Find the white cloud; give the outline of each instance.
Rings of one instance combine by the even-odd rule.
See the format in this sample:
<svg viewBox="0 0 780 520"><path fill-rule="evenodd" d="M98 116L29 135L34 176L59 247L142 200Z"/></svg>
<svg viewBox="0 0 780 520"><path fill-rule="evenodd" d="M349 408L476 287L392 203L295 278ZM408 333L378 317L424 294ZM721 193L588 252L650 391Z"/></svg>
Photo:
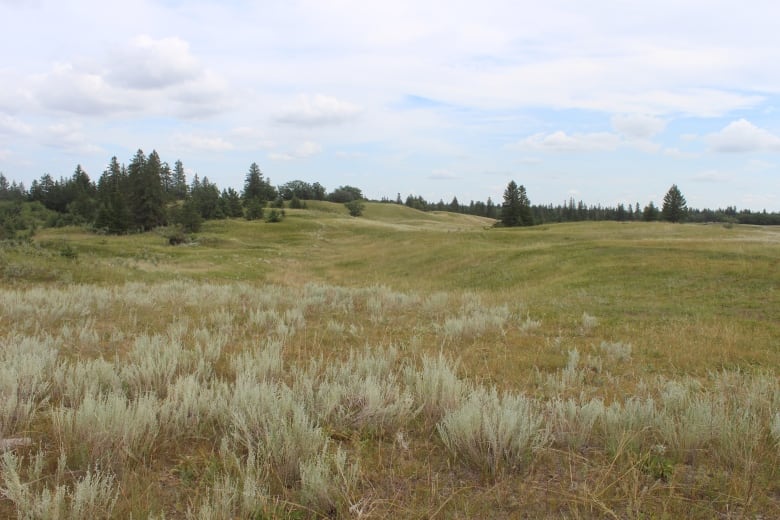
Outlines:
<svg viewBox="0 0 780 520"><path fill-rule="evenodd" d="M631 139L650 139L664 130L666 123L663 119L654 116L642 114L625 114L613 116L611 121L614 129L621 134Z"/></svg>
<svg viewBox="0 0 780 520"><path fill-rule="evenodd" d="M435 169L428 177L429 179L434 180L456 180L462 178L454 173L448 170L444 169Z"/></svg>
<svg viewBox="0 0 780 520"><path fill-rule="evenodd" d="M0 135L28 135L32 134L33 130L31 126L12 116L0 114Z"/></svg>
<svg viewBox="0 0 780 520"><path fill-rule="evenodd" d="M336 157L347 159L358 158L365 157L366 154L362 152L352 151L337 151L335 154Z"/></svg>
<svg viewBox="0 0 780 520"><path fill-rule="evenodd" d="M139 36L126 48L105 55L100 59L80 59L55 65L49 72L31 77L32 97L42 109L94 116L115 116L125 114L197 118L221 113L230 108L235 100L225 94L230 88L225 77L202 67L190 53L188 43L178 38L165 38L155 40L147 36Z"/></svg>
<svg viewBox="0 0 780 520"><path fill-rule="evenodd" d="M125 87L140 89L151 89L162 88L196 79L201 73L201 68L197 60L191 55L188 42L176 37L168 37L156 40L147 35L139 35L123 48L115 52L111 59L112 69L108 77L114 82Z"/></svg>
<svg viewBox="0 0 780 520"><path fill-rule="evenodd" d="M277 123L300 126L320 126L341 124L357 117L362 109L357 105L332 97L318 94L316 95L302 95L292 104L281 110L274 118Z"/></svg>
<svg viewBox="0 0 780 520"><path fill-rule="evenodd" d="M690 179L697 182L712 183L723 183L732 180L730 175L718 170L707 170L694 174Z"/></svg>
<svg viewBox="0 0 780 520"><path fill-rule="evenodd" d="M95 73L76 70L71 64L57 64L49 74L37 78L36 98L45 108L85 115L98 115L116 111L127 107L126 101L120 101L121 97L112 86L105 81L103 77Z"/></svg>
<svg viewBox="0 0 780 520"><path fill-rule="evenodd" d="M173 138L174 143L178 146L190 150L214 152L219 152L231 150L235 148L233 144L220 137L210 137L191 134L176 134Z"/></svg>
<svg viewBox="0 0 780 520"><path fill-rule="evenodd" d="M205 69L196 79L179 84L171 88L169 92L161 92L162 102L158 111L166 113L166 104L172 105L168 112L183 118L198 118L222 113L233 107L238 101L228 96L229 86L226 80Z"/></svg>
<svg viewBox="0 0 780 520"><path fill-rule="evenodd" d="M535 165L543 163L543 159L536 157L524 157L518 160L519 164L531 165Z"/></svg>
<svg viewBox="0 0 780 520"><path fill-rule="evenodd" d="M310 141L306 141L295 147L292 151L282 152L273 152L269 154L269 158L276 161L291 161L291 160L307 158L317 154L321 153L323 149L321 145L318 143Z"/></svg>
<svg viewBox="0 0 780 520"><path fill-rule="evenodd" d="M83 132L80 124L70 123L56 123L45 128L41 136L41 141L47 146L63 150L70 153L78 153L89 154L102 153L103 151L99 146L91 142L88 136Z"/></svg>
<svg viewBox="0 0 780 520"><path fill-rule="evenodd" d="M294 154L296 157L305 158L320 153L322 150L322 146L316 142L306 141L300 145L296 148Z"/></svg>
<svg viewBox="0 0 780 520"><path fill-rule="evenodd" d="M625 142L626 146L639 151L646 153L655 153L659 152L663 148L660 144L649 139L630 139Z"/></svg>
<svg viewBox="0 0 780 520"><path fill-rule="evenodd" d="M563 131L557 131L549 134L539 133L529 136L512 147L551 152L580 152L603 151L614 151L620 146L621 140L617 135L605 132L569 134Z"/></svg>
<svg viewBox="0 0 780 520"><path fill-rule="evenodd" d="M747 168L753 171L764 171L775 168L776 166L775 164L770 162L758 159L752 159L747 162Z"/></svg>
<svg viewBox="0 0 780 520"><path fill-rule="evenodd" d="M683 151L675 147L671 147L663 149L663 154L668 157L676 159L690 159L698 157L698 154L690 152Z"/></svg>
<svg viewBox="0 0 780 520"><path fill-rule="evenodd" d="M706 136L705 140L713 151L732 153L765 151L780 152L780 137L766 130L756 126L745 119L740 119L731 123L720 131Z"/></svg>

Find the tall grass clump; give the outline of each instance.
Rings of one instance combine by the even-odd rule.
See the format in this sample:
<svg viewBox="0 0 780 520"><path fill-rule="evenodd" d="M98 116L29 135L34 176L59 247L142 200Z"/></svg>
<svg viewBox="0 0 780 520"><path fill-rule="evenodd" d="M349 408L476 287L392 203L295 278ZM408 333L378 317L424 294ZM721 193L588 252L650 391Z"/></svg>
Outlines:
<svg viewBox="0 0 780 520"><path fill-rule="evenodd" d="M595 444L595 438L594 429L597 423L602 420L605 412L604 402L600 399L592 399L583 403L571 398L565 400L557 398L547 402L553 439L556 446L573 450L581 450Z"/></svg>
<svg viewBox="0 0 780 520"><path fill-rule="evenodd" d="M354 431L371 436L390 436L403 427L416 415L414 398L394 377L381 379L373 376L364 376L350 381L340 380L327 380L314 383L312 413L325 425L342 435Z"/></svg>
<svg viewBox="0 0 780 520"><path fill-rule="evenodd" d="M547 393L557 397L562 394L581 393L585 387L586 370L580 367L581 354L577 348L568 351L566 366L562 369L557 370L553 373L543 373L536 369L535 372L535 377L538 383L543 386Z"/></svg>
<svg viewBox="0 0 780 520"><path fill-rule="evenodd" d="M395 366L398 356L398 350L392 347L384 350L370 350L357 355L353 350L347 360L329 364L323 369L320 362L313 362L307 372L299 372L294 383L294 391L317 422L338 434L348 436L352 432L374 436L391 436L411 420L417 413L414 396L401 382Z"/></svg>
<svg viewBox="0 0 780 520"><path fill-rule="evenodd" d="M128 461L142 462L154 451L160 428L158 417L159 401L152 394L129 400L123 395L115 393L95 396L87 395L76 408L58 407L51 410L52 427L54 436L61 449L68 454L69 462L76 467L85 468L95 464L105 467L122 468Z"/></svg>
<svg viewBox="0 0 780 520"><path fill-rule="evenodd" d="M674 380L664 382L660 396L660 410L656 421L660 436L659 441L668 448L669 453L685 461L692 461L713 443L717 436L719 428L728 428L723 401L710 393L705 392L701 384L690 378Z"/></svg>
<svg viewBox="0 0 780 520"><path fill-rule="evenodd" d="M269 381L278 379L282 376L284 368L284 362L282 354L283 348L283 342L277 339L271 339L266 341L263 347L259 349L247 349L232 357L230 363L233 372L236 376L241 375L260 381Z"/></svg>
<svg viewBox="0 0 780 520"><path fill-rule="evenodd" d="M420 370L412 366L406 366L404 372L406 384L411 388L416 401L420 406L425 418L433 423L438 422L442 416L454 410L461 404L472 387L459 378L456 373L456 364L441 353L435 357L427 355L423 356Z"/></svg>
<svg viewBox="0 0 780 520"><path fill-rule="evenodd" d="M598 325L599 321L596 317L591 315L584 311L580 319L581 327L581 331L585 334L590 332Z"/></svg>
<svg viewBox="0 0 780 520"><path fill-rule="evenodd" d="M61 365L52 375L53 382L52 391L52 397L59 399L62 405L74 408L88 396L96 397L100 394L106 394L122 391L122 382L117 371L116 365L101 358L94 359L81 359Z"/></svg>
<svg viewBox="0 0 780 520"><path fill-rule="evenodd" d="M505 333L505 327L511 316L509 309L506 305L493 307L483 306L478 297L473 297L463 307L459 315L447 317L439 329L450 340L479 337L488 333Z"/></svg>
<svg viewBox="0 0 780 520"><path fill-rule="evenodd" d="M713 398L721 412L716 429L715 442L715 456L723 464L731 468L749 468L758 463L765 432L770 429L774 414L780 407L780 383L775 375L769 374L748 374L737 371L721 371L711 375Z"/></svg>
<svg viewBox="0 0 780 520"><path fill-rule="evenodd" d="M441 440L454 457L466 465L482 472L493 479L505 471L512 472L523 470L530 463L534 451L546 445L549 440L549 432L545 424L544 417L537 402L522 395L510 394L499 396L495 388L489 389L479 388L472 392L460 407L444 416L437 426Z"/></svg>
<svg viewBox="0 0 780 520"><path fill-rule="evenodd" d="M301 462L300 471L301 475L300 494L300 501L306 507L324 516L330 516L337 515L345 518L349 506L353 501L359 481L359 466L355 463L347 463L347 453L338 447L335 451L322 451L318 457Z"/></svg>
<svg viewBox="0 0 780 520"><path fill-rule="evenodd" d="M50 337L42 339L13 335L0 342L0 438L7 435L26 429L37 413L48 402L51 383L48 377L57 370L58 351L54 346L54 340Z"/></svg>
<svg viewBox="0 0 780 520"><path fill-rule="evenodd" d="M228 518L274 518L273 503L267 484L268 468L259 454L250 449L245 457L238 457L224 442L219 452L224 470L217 477L199 504L191 504L187 514L187 518L203 520L218 520Z"/></svg>
<svg viewBox="0 0 780 520"><path fill-rule="evenodd" d="M57 520L64 519L74 520L111 518L119 495L118 485L114 476L97 469L89 468L83 476L78 478L69 485L63 482L65 475L65 459L61 456L52 488L47 483L48 478L43 474L44 466L44 454L39 451L25 470L21 467L24 460L19 458L12 452L3 453L0 463L0 471L2 478L0 493L14 504L18 518L23 519Z"/></svg>
<svg viewBox="0 0 780 520"><path fill-rule="evenodd" d="M774 413L774 416L772 417L772 421L770 425L770 434L774 441L778 451L780 454L780 411Z"/></svg>
<svg viewBox="0 0 780 520"><path fill-rule="evenodd" d="M261 382L241 376L236 379L233 391L233 397L229 404L230 416L229 422L230 436L233 446L241 449L245 452L255 451L268 463L270 473L275 476L282 485L288 486L300 479L300 461L315 457L326 446L327 438L320 427L316 425L288 386L275 383Z"/></svg>
<svg viewBox="0 0 780 520"><path fill-rule="evenodd" d="M230 390L228 384L222 380L213 379L207 382L201 382L194 373L179 377L169 388L165 399L161 402L158 416L161 431L167 440L174 439L192 439L199 438L205 435L214 437L228 418L228 407Z"/></svg>
<svg viewBox="0 0 780 520"><path fill-rule="evenodd" d="M614 342L610 342L602 341L599 347L600 351L606 355L608 359L612 360L612 361L627 362L631 360L633 347L630 343Z"/></svg>
<svg viewBox="0 0 780 520"><path fill-rule="evenodd" d="M605 409L600 422L600 430L603 437L603 445L608 452L613 454L620 449L627 448L637 453L650 448L657 443L657 432L658 412L655 402L652 398L643 398L632 396L621 402L613 402Z"/></svg>
<svg viewBox="0 0 780 520"><path fill-rule="evenodd" d="M232 325L229 323L223 323L214 329L204 328L200 328L194 331L192 335L194 342L192 353L197 359L196 364L194 368L195 372L201 380L207 380L214 375L215 366L221 357L224 348L227 344L230 338L230 332Z"/></svg>
<svg viewBox="0 0 780 520"><path fill-rule="evenodd" d="M128 388L131 396L140 396L150 392L161 398L165 397L169 387L176 377L182 374L193 372L197 366L197 360L193 351L185 349L179 338L172 338L166 335L143 335L136 338L127 360L123 365L120 374L124 383Z"/></svg>
<svg viewBox="0 0 780 520"><path fill-rule="evenodd" d="M520 332L526 334L539 329L542 324L541 320L532 319L528 313L525 318L519 323L518 327Z"/></svg>

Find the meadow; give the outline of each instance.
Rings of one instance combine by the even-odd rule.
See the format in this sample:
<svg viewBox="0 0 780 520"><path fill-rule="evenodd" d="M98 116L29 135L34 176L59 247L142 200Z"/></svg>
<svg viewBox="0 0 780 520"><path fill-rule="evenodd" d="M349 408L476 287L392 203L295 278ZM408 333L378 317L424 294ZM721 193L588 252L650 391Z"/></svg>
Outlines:
<svg viewBox="0 0 780 520"><path fill-rule="evenodd" d="M192 243L170 247L163 231L124 236L101 236L77 228L41 229L31 242L4 243L0 253L0 518L61 518L780 518L780 229L775 227L601 222L500 229L484 218L446 213L425 213L392 204L367 203L364 216L352 219L342 205L311 201L307 210L289 210L281 223L238 220L208 221Z"/></svg>

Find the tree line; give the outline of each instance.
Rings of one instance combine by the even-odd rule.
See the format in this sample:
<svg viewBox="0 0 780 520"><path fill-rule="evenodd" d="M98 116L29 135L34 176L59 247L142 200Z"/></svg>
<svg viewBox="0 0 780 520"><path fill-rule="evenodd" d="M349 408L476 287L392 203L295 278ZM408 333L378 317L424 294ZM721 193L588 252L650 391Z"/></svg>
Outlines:
<svg viewBox="0 0 780 520"><path fill-rule="evenodd" d="M515 226L584 221L657 221L703 223L719 222L735 224L780 225L780 212L739 210L734 206L716 209L698 209L688 207L684 197L677 186L673 185L666 194L660 207L651 201L643 207L638 203L621 203L614 206L589 205L571 198L560 204L539 205L530 203L525 188L511 180L505 192L503 204L495 204L489 197L487 202L471 201L468 205L460 203L455 196L449 204L440 199L437 203L426 201L423 197L410 195L402 202L399 194L396 203L424 211L448 211L487 217L499 220L501 226ZM381 202L394 202L385 198Z"/></svg>
<svg viewBox="0 0 780 520"><path fill-rule="evenodd" d="M340 186L329 193L321 184L296 180L275 187L254 162L246 173L242 192L231 187L222 190L206 177L200 178L196 173L188 183L183 163L178 159L171 168L154 150L147 156L140 148L126 166L114 156L95 183L79 164L70 177L55 179L47 173L32 183L28 191L22 183L10 182L0 172L0 239L12 238L34 230L36 226L88 225L98 232L117 234L146 231L162 226L172 225L183 233L196 232L204 220L241 217L250 220L264 219L270 222L277 222L284 218L284 207L303 208L306 200L326 200L348 204L350 214L359 215L362 211L362 190L351 186Z"/></svg>
<svg viewBox="0 0 780 520"><path fill-rule="evenodd" d="M117 234L146 231L162 226L171 225L182 233L197 232L204 220L228 218L264 219L276 223L285 217L284 208L304 208L307 200L324 200L345 204L352 216L362 214L364 197L361 189L351 186L340 186L329 192L320 183L295 180L275 187L254 162L246 173L241 193L232 188L221 189L206 177L201 178L196 174L188 182L183 163L178 159L171 168L154 150L147 156L140 148L126 166L114 156L95 183L79 164L70 177L57 179L46 173L32 183L28 191L22 183L10 182L0 172L0 240L33 233L37 226L88 225L98 232ZM721 222L780 225L780 213L737 211L735 207L715 210L688 209L684 196L675 184L668 190L660 209L651 201L641 209L639 203L619 204L615 207L589 206L572 198L562 204L532 205L525 187L511 180L504 191L502 203L472 201L466 206L455 197L449 202L430 203L420 196L408 195L404 201L399 192L394 202L384 197L380 202L401 204L423 211L446 211L476 215L496 219L499 226L527 226L555 222L611 220L620 221Z"/></svg>

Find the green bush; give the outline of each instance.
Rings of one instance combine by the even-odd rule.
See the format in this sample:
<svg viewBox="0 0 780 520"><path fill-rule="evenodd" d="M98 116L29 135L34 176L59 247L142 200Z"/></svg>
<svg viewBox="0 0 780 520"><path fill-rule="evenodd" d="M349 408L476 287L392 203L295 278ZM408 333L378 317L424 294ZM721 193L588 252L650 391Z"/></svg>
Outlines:
<svg viewBox="0 0 780 520"><path fill-rule="evenodd" d="M361 200L356 199L345 203L345 206L348 210L350 215L354 217L362 216L365 206Z"/></svg>
<svg viewBox="0 0 780 520"><path fill-rule="evenodd" d="M280 222L284 219L285 215L284 209L279 210L275 209L271 209L267 217L266 218L266 222L271 223L276 223Z"/></svg>

